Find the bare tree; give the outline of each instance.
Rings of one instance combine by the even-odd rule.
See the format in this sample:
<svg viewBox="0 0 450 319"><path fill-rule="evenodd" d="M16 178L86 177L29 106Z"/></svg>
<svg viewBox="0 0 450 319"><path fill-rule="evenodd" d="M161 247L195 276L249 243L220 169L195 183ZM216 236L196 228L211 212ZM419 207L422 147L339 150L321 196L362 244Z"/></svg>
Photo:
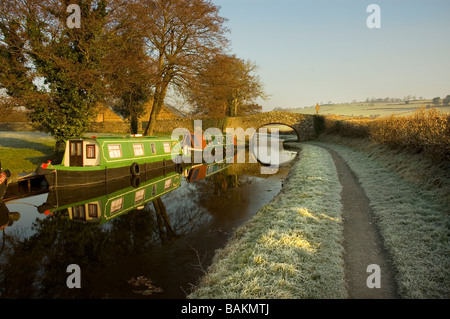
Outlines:
<svg viewBox="0 0 450 319"><path fill-rule="evenodd" d="M143 0L136 4L139 8L137 17L145 36L147 47L147 52L153 64L153 81L154 86L153 101L148 124L144 131L144 135L152 135L155 122L164 102L170 85L180 88L185 86L190 75L202 62L209 59L227 46L227 40L224 35L226 31L224 25L225 19L219 15L219 8L209 1L203 0Z"/></svg>
<svg viewBox="0 0 450 319"><path fill-rule="evenodd" d="M194 113L212 116L229 116L248 115L259 111L263 108L256 103L256 98L265 98L263 86L259 78L255 73L257 66L253 63L240 59L233 55L219 54L213 59L204 64L191 80L186 93L189 101L194 107Z"/></svg>
<svg viewBox="0 0 450 319"><path fill-rule="evenodd" d="M243 61L239 59L234 61L237 63L232 63L232 72L234 79L234 85L228 90L227 98L228 116L238 116L240 108L244 107L245 103L254 104L254 100L260 97L264 99L265 97L262 84L259 79L259 77L253 74L257 68L255 64L249 61Z"/></svg>
<svg viewBox="0 0 450 319"><path fill-rule="evenodd" d="M112 14L116 17L115 34L120 34L120 36L111 37L107 44L109 47L103 60L104 62L105 77L108 84L106 87L106 103L115 111L123 116L130 124L130 132L134 134L138 133L138 125L139 119L145 112L145 105L151 99L153 92L152 73L152 65L145 51L145 39L135 20L136 12L136 6L131 2L124 2L122 5L117 7Z"/></svg>

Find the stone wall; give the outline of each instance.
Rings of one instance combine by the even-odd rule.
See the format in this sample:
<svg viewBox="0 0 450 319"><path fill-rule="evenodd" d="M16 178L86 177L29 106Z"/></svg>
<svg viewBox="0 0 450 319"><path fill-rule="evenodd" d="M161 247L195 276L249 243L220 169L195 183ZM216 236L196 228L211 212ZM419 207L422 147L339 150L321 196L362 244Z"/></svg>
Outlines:
<svg viewBox="0 0 450 319"><path fill-rule="evenodd" d="M156 122L154 131L158 133L169 133L176 129L177 128L185 128L191 131L194 129L193 124L193 120L189 119L160 119ZM143 122L143 128L144 130L148 122Z"/></svg>
<svg viewBox="0 0 450 319"><path fill-rule="evenodd" d="M298 137L299 137L299 141L303 141L312 139L316 137L317 132L315 127L315 123L314 116L308 115L303 120L303 121L295 125L293 125L293 127L297 133Z"/></svg>
<svg viewBox="0 0 450 319"><path fill-rule="evenodd" d="M104 133L130 133L130 124L126 122L122 121L106 121L104 122L93 122L92 121L91 126L89 131L93 132ZM138 129L141 129L140 125L138 125Z"/></svg>
<svg viewBox="0 0 450 319"><path fill-rule="evenodd" d="M250 128L257 129L268 124L283 124L292 127L296 132L300 140L307 140L315 137L314 121L314 116L312 115L284 112L275 112L261 113L246 117L231 117L219 119L213 119L209 118L205 119L200 119L203 130L213 127L224 131L228 128L242 128L244 131ZM194 119L162 119L157 121L155 128L155 132L160 132L169 133L178 128L185 128L190 131L194 131Z"/></svg>
<svg viewBox="0 0 450 319"><path fill-rule="evenodd" d="M256 130L265 125L270 124L282 124L290 126L295 130L298 136L301 141L310 139L315 136L314 119L313 115L273 111L274 112L260 113L246 117L210 118L201 119L202 131L211 128L218 128L224 132L227 128L242 128L244 131L251 128ZM177 128L185 128L190 131L194 131L194 119L160 119L156 122L155 129L155 133L170 133ZM123 121L116 122L110 121L109 122L91 123L90 132L109 133L127 133L131 131L128 123ZM33 131L33 127L27 123L0 123L0 131ZM140 134L145 129L147 122L139 122L139 130Z"/></svg>
<svg viewBox="0 0 450 319"><path fill-rule="evenodd" d="M196 120L201 121L201 125L202 131L212 127L217 128L224 130L226 127L226 119L205 118L203 119L161 119L157 120L155 127L155 132L164 133L169 133L178 128L185 128L192 132L195 128L194 125ZM147 123L143 121L143 127L144 129Z"/></svg>

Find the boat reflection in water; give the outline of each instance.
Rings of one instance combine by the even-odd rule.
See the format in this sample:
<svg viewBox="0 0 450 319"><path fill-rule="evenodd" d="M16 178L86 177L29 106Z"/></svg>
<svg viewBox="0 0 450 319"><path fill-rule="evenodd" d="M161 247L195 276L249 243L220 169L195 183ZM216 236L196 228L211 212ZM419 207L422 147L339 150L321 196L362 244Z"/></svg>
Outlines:
<svg viewBox="0 0 450 319"><path fill-rule="evenodd" d="M46 202L38 207L39 214L52 215L56 213L67 209L69 217L72 221L94 224L102 224L107 222L112 219L134 210L144 209L147 203L152 202L156 211L159 211L163 205L160 197L180 187L182 178L185 177L188 182L192 182L200 180L222 171L233 164L224 161L216 163L199 165L187 168L181 175L174 168L170 170L164 169L155 170L138 176L128 177L96 185L92 187L62 188L54 188L50 189Z"/></svg>
<svg viewBox="0 0 450 319"><path fill-rule="evenodd" d="M170 172L165 172L162 170L158 170L149 175L144 175L137 177L130 177L117 180L93 187L85 187L73 189L69 188L60 189L56 188L50 190L46 203L38 207L38 211L46 215L51 215L60 211L67 209L70 220L81 222L95 224L101 224L135 209L143 209L148 202L153 201L162 196L180 187L182 175L174 171Z"/></svg>
<svg viewBox="0 0 450 319"><path fill-rule="evenodd" d="M186 179L188 182L192 182L204 179L208 177L224 170L233 165L226 161L222 162L214 163L195 166L184 172Z"/></svg>

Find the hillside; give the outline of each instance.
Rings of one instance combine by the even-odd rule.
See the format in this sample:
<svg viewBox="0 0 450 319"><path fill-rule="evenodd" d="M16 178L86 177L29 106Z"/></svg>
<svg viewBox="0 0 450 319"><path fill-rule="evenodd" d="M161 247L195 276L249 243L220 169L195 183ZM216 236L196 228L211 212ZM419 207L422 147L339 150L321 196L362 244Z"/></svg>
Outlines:
<svg viewBox="0 0 450 319"><path fill-rule="evenodd" d="M320 106L319 114L324 115L335 115L361 117L373 117L371 118L382 117L392 115L409 115L422 106L426 108L432 107L431 100L421 100L419 101L411 101L407 104L398 102L396 103L380 103L362 102L338 104L325 104ZM283 109L285 111L297 113L312 114L316 114L315 106L310 107ZM436 108L437 109L444 112L450 113L450 106L441 106Z"/></svg>

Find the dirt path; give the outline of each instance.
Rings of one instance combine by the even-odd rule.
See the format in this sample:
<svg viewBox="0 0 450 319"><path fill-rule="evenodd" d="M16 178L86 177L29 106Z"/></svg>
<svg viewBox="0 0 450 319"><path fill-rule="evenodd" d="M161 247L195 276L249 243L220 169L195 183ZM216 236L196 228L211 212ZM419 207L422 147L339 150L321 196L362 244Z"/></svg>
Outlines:
<svg viewBox="0 0 450 319"><path fill-rule="evenodd" d="M336 166L342 188L343 219L344 227L344 246L345 254L344 258L346 266L346 278L348 289L349 298L354 299L391 299L398 298L396 291L396 285L393 274L386 255L383 248L381 239L376 225L373 219L372 212L368 199L356 176L350 169L346 163L335 151L325 148L331 155ZM381 288L368 288L367 281L372 272L368 273L366 268L372 264L379 265L381 277Z"/></svg>

